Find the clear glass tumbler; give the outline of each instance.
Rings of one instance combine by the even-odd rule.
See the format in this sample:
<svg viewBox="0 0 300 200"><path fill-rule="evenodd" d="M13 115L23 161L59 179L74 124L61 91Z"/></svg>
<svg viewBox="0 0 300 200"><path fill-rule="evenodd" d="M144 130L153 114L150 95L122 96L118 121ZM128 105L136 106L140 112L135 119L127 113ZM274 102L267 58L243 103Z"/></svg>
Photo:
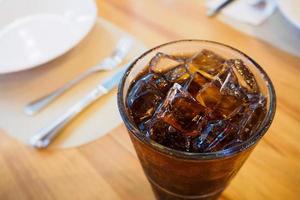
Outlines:
<svg viewBox="0 0 300 200"><path fill-rule="evenodd" d="M274 117L276 105L275 91L269 78L262 68L253 60L250 57L238 50L229 46L215 42L199 40L180 40L161 45L146 52L134 61L125 74L119 86L118 95L118 105L120 113L128 131L146 176L150 183L157 199L167 200L198 199L216 199L226 187L241 167L255 146L268 129ZM129 86L134 79L145 67L156 53L161 52L172 55L189 55L200 51L204 49L210 50L226 58L241 59L250 69L255 76L261 91L267 97L267 112L261 124L257 129L253 137L242 143L224 150L216 152L204 153L194 153L178 151L161 145L151 140L139 131L130 117L125 103Z"/></svg>

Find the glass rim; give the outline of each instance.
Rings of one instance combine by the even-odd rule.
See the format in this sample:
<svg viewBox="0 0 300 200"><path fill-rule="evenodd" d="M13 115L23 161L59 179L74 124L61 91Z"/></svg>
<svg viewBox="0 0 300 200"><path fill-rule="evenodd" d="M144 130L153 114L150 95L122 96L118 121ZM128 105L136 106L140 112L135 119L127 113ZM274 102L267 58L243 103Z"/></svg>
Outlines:
<svg viewBox="0 0 300 200"><path fill-rule="evenodd" d="M134 60L131 64L126 70L119 84L118 88L117 101L120 114L123 120L125 125L129 131L135 137L140 141L150 147L162 153L179 158L183 159L196 160L201 160L205 159L209 160L213 159L230 157L255 145L259 140L266 132L269 128L273 120L275 114L276 106L276 96L275 92L274 87L269 77L262 67L250 57L246 54L235 48L225 44L213 41L196 39L185 39L183 40L179 40L173 41L159 45L148 50ZM238 53L250 61L258 70L265 82L268 92L270 101L267 114L258 129L253 136L239 144L232 146L232 147L214 152L197 153L195 152L188 152L177 150L164 146L149 138L140 132L136 125L131 122L127 114L123 99L123 89L128 76L138 61L142 59L147 55L152 52L160 48L168 45L182 42L192 42L209 43L215 45L219 45L227 48Z"/></svg>

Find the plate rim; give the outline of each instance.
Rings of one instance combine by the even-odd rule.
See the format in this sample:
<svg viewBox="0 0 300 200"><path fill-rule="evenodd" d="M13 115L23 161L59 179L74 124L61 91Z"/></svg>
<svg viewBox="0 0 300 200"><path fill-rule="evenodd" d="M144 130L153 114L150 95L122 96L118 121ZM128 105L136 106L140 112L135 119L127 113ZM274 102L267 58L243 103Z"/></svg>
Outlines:
<svg viewBox="0 0 300 200"><path fill-rule="evenodd" d="M51 56L48 57L43 59L38 60L35 62L28 63L23 65L18 65L12 68L8 67L0 68L0 75L10 74L18 72L20 72L28 70L42 66L42 65L52 61L68 52L79 44L88 34L91 31L95 24L97 19L98 13L97 6L94 0L82 0L83 3L90 4L90 5L93 11L93 13L90 13L90 17L92 18L84 31L81 32L77 38L64 48Z"/></svg>

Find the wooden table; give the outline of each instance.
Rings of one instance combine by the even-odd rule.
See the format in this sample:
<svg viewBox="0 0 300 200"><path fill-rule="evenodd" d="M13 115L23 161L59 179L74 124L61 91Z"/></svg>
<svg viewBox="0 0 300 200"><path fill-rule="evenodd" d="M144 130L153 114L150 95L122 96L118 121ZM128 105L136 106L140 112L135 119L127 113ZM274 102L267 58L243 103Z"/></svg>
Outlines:
<svg viewBox="0 0 300 200"><path fill-rule="evenodd" d="M226 191L222 195L221 199L247 199L251 200L268 199L290 200L299 198L297 194L300 182L300 146L300 114L300 59L274 48L269 45L236 31L215 19L210 19L205 16L203 1L165 0L110 0L102 1L97 1L100 16L118 25L150 46L157 45L172 40L187 38L198 38L219 41L233 46L247 53L263 66L272 79L276 89L278 102L276 117L266 136L262 140ZM124 126L122 125L101 139L81 147L63 150L53 150L37 151L26 146L7 136L4 132L0 132L0 199L26 199L30 200L55 199L154 199L153 195L140 166Z"/></svg>

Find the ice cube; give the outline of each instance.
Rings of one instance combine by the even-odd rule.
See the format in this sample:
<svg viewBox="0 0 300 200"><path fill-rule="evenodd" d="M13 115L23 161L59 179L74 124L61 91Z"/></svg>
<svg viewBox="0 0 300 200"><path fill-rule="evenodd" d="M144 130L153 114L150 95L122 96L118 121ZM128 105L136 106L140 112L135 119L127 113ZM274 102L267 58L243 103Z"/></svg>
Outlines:
<svg viewBox="0 0 300 200"><path fill-rule="evenodd" d="M189 151L190 147L190 140L189 138L184 136L180 131L154 116L152 118L146 121L141 123L139 127L142 132L149 138L155 141L160 144L177 150L188 151Z"/></svg>
<svg viewBox="0 0 300 200"><path fill-rule="evenodd" d="M151 79L147 82L149 84L159 91L165 95L168 91L172 85L171 83L164 78L164 76L160 76L155 74L153 74Z"/></svg>
<svg viewBox="0 0 300 200"><path fill-rule="evenodd" d="M202 89L197 93L196 98L196 99L201 105L212 109L221 101L222 95L220 91L220 89L217 85L215 81L214 81L204 85Z"/></svg>
<svg viewBox="0 0 300 200"><path fill-rule="evenodd" d="M155 113L155 116L183 133L183 134L187 135L192 136L199 134L198 130L199 130L200 121L204 118L206 109L198 103L188 92L183 89L181 85L175 83L168 93L163 103L159 107Z"/></svg>
<svg viewBox="0 0 300 200"><path fill-rule="evenodd" d="M158 105L161 103L164 97L169 88L169 84L164 78L154 74L148 74L143 77L134 83L128 95L127 100L127 104L130 109L135 111L131 113L135 122L139 123L150 118L153 114Z"/></svg>
<svg viewBox="0 0 300 200"><path fill-rule="evenodd" d="M220 85L220 92L225 95L231 95L241 99L245 99L246 97L243 89L240 84L238 79L232 67L226 63L223 66L223 67L219 73L215 76L215 80L217 80L219 85Z"/></svg>
<svg viewBox="0 0 300 200"><path fill-rule="evenodd" d="M213 112L214 117L220 113L225 114L229 111L230 115L229 113L226 117L214 119L209 114L210 120L202 130L200 136L192 141L192 147L194 151L205 152L217 151L228 148L232 146L240 143L250 138L257 129L261 122L265 112L265 99L263 95L256 95L252 94L252 100L242 104L233 103L234 106L238 105L234 112L230 112L233 109L225 109L225 111L221 109L220 105L219 103ZM222 102L226 99L222 96Z"/></svg>
<svg viewBox="0 0 300 200"><path fill-rule="evenodd" d="M201 71L206 73L209 76L213 76L217 74L219 74L218 73L222 67L222 66L225 61L225 59L211 51L205 49L200 52L196 54L189 60L190 68L193 70L197 69Z"/></svg>
<svg viewBox="0 0 300 200"><path fill-rule="evenodd" d="M185 83L189 80L190 76L190 74L185 65L180 65L170 70L164 74L165 79L170 82L173 83L183 84Z"/></svg>
<svg viewBox="0 0 300 200"><path fill-rule="evenodd" d="M257 107L264 107L266 103L266 99L264 95L261 93L255 93L249 92L245 95L247 95L247 99L249 103L251 106L252 107L256 108Z"/></svg>
<svg viewBox="0 0 300 200"><path fill-rule="evenodd" d="M195 98L197 93L201 90L206 83L210 82L210 80L205 77L201 74L197 72L195 72L191 77L187 84L184 86L191 95Z"/></svg>
<svg viewBox="0 0 300 200"><path fill-rule="evenodd" d="M233 70L230 66L224 65L224 66L220 71L215 78L217 81L218 79L220 86L221 84L220 90L223 94L230 93L235 89L238 84L238 80Z"/></svg>
<svg viewBox="0 0 300 200"><path fill-rule="evenodd" d="M242 60L238 59L230 59L226 61L226 65L230 66L231 68L235 70L237 76L239 76L239 79L240 85L246 88L250 91L254 92L258 92L259 90L256 80L253 74L250 70L244 63Z"/></svg>
<svg viewBox="0 0 300 200"><path fill-rule="evenodd" d="M149 65L150 67L150 72L158 73L159 74L164 73L180 65L184 64L184 60L175 56L168 55L163 53L157 53L151 60Z"/></svg>
<svg viewBox="0 0 300 200"><path fill-rule="evenodd" d="M203 129L200 136L192 141L192 147L194 151L202 152L217 151L223 149L225 145L232 142L237 140L236 133L237 135L237 128L231 124L228 120L218 120L214 121L209 121Z"/></svg>
<svg viewBox="0 0 300 200"><path fill-rule="evenodd" d="M249 96L249 100L236 115L232 117L232 123L234 123L238 124L239 132L238 130L239 136L240 140L244 140L250 137L257 129L260 125L263 119L264 113L266 113L266 101L265 97L261 94L255 94L257 95L252 94L250 99L250 97ZM237 123L236 122L234 122L239 120L241 122Z"/></svg>
<svg viewBox="0 0 300 200"><path fill-rule="evenodd" d="M211 119L218 119L227 118L234 114L239 109L243 102L242 93L238 83L237 77L235 75L233 71L230 67L223 67L223 69L215 76L214 80L204 85L202 89L196 94L196 98L199 103L204 106L210 109L211 111L209 115Z"/></svg>
<svg viewBox="0 0 300 200"><path fill-rule="evenodd" d="M153 140L161 144L165 143L166 137L166 135L168 132L169 125L160 120L159 120L154 116L143 124L145 125L144 126L146 131L146 135L147 135Z"/></svg>

